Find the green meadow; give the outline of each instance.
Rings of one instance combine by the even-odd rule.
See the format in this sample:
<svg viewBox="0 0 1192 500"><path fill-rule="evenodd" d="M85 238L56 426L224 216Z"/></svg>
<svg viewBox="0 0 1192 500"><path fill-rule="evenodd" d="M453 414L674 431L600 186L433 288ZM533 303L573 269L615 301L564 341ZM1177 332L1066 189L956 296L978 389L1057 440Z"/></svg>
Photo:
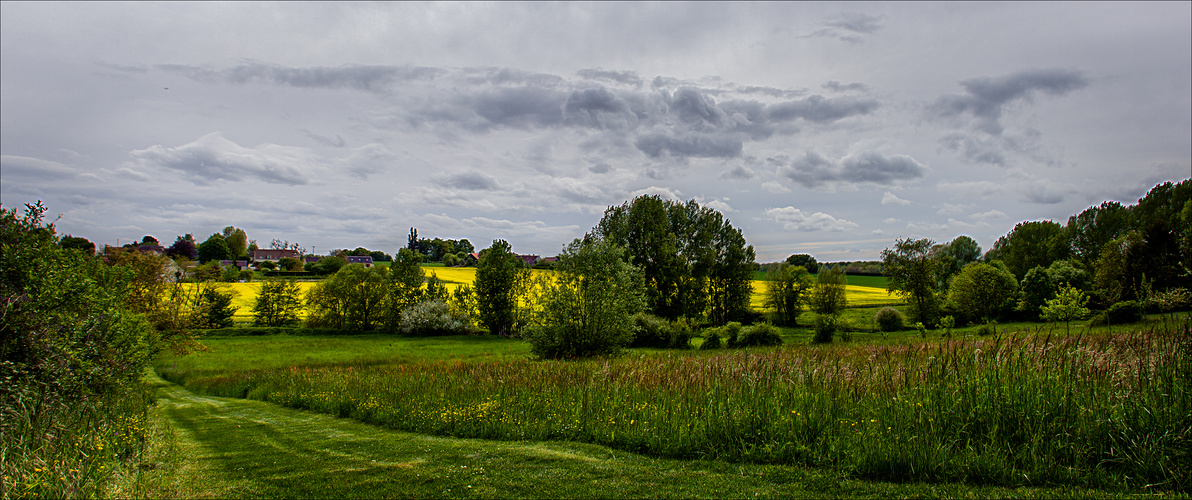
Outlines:
<svg viewBox="0 0 1192 500"><path fill-rule="evenodd" d="M525 342L493 337L404 338L384 335L215 337L203 340L207 350L178 358L162 357L155 367L161 377L199 395L250 400L348 419L391 431L491 443L572 443L582 449L641 455L672 467L777 466L795 477L825 477L863 486L858 495L938 495L933 488L959 485L1033 489L1012 496L1130 495L1148 492L1188 492L1190 471L1187 443L1192 434L1192 409L1188 379L1192 332L1186 317L1152 318L1150 323L1063 335L1061 330L1004 326L998 335L979 337L964 328L945 338L938 330L923 338L916 332L858 334L853 341L813 346L798 329L784 329L786 345L769 349L668 351L639 349L618 358L563 362L531 360ZM811 496L808 490L769 489L767 495ZM555 496L605 496L598 490L567 490ZM874 486L890 482L926 485L912 489ZM691 496L719 496L707 490L691 490ZM994 496L1005 496L1008 490L984 490ZM645 489L632 495L655 496Z"/></svg>

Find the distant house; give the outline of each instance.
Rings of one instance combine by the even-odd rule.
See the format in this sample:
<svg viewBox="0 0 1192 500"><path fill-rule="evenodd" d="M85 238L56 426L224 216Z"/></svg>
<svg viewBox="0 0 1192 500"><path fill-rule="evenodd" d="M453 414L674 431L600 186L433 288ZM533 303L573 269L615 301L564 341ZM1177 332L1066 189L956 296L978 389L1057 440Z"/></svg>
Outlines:
<svg viewBox="0 0 1192 500"><path fill-rule="evenodd" d="M252 252L252 261L259 262L269 261L275 263L283 258L290 257L298 260L301 256L297 250L285 249L259 249Z"/></svg>
<svg viewBox="0 0 1192 500"><path fill-rule="evenodd" d="M363 264L367 268L372 267L374 262L371 256L346 256L348 264Z"/></svg>
<svg viewBox="0 0 1192 500"><path fill-rule="evenodd" d="M327 257L325 256L308 255L304 257L304 264L310 264L318 262L321 259Z"/></svg>
<svg viewBox="0 0 1192 500"><path fill-rule="evenodd" d="M517 255L518 258L522 259L527 266L531 266L537 263L540 258L538 255Z"/></svg>
<svg viewBox="0 0 1192 500"><path fill-rule="evenodd" d="M238 261L228 260L222 260L218 263L221 267L225 267L233 265L237 267L241 270L246 270L249 266L249 262L245 260Z"/></svg>
<svg viewBox="0 0 1192 500"><path fill-rule="evenodd" d="M160 255L165 253L165 248L160 245L141 245L137 247L138 251L142 253L152 253Z"/></svg>
<svg viewBox="0 0 1192 500"><path fill-rule="evenodd" d="M460 264L460 265L468 267L475 267L479 260L479 254L474 252L466 255Z"/></svg>
<svg viewBox="0 0 1192 500"><path fill-rule="evenodd" d="M557 263L559 260L557 256L555 257L545 257L541 259L541 263L552 264Z"/></svg>

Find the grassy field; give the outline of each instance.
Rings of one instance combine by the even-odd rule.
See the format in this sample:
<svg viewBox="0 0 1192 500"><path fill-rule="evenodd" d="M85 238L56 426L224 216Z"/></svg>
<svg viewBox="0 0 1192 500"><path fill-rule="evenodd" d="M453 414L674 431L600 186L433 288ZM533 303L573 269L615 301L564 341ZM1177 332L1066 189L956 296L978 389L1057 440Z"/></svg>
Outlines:
<svg viewBox="0 0 1192 500"><path fill-rule="evenodd" d="M742 464L708 460L680 460L648 457L602 446L573 442L513 442L441 437L402 432L322 414L290 409L257 401L200 396L154 377L159 393L151 421L155 436L140 467L124 475L111 496L118 498L390 498L816 498L865 497L974 498L1110 498L1126 496L1118 492L1081 488L1014 488L957 484L890 483L859 480L833 471L781 465Z"/></svg>
<svg viewBox="0 0 1192 500"><path fill-rule="evenodd" d="M376 424L390 429L452 437L539 442L574 441L675 459L712 459L743 463L773 463L812 468L855 479L981 484L1099 486L1125 491L1135 488L1187 492L1190 469L1180 450L1192 435L1192 419L1187 376L1192 332L1186 317L1163 327L1068 336L1040 332L978 338L961 329L952 339L898 334L884 343L856 342L817 346L801 342L774 349L739 351L638 351L622 358L573 362L531 362L516 340L408 339L379 336L336 338L331 345L316 337L207 340L209 351L193 358L163 358L156 368L162 376L200 394L245 397Z"/></svg>

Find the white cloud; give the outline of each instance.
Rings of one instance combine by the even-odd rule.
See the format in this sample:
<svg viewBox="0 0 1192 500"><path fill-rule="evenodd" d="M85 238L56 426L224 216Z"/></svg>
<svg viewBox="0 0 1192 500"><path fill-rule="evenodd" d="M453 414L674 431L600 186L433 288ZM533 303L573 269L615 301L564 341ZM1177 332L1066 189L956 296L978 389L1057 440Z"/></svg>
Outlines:
<svg viewBox="0 0 1192 500"><path fill-rule="evenodd" d="M886 191L883 196L881 200L881 205L888 205L892 204L897 205L908 205L912 203L911 201L899 198L898 196L889 191Z"/></svg>
<svg viewBox="0 0 1192 500"><path fill-rule="evenodd" d="M776 181L768 181L761 184L761 188L766 191L771 193L778 194L790 193L792 191L780 183Z"/></svg>
<svg viewBox="0 0 1192 500"><path fill-rule="evenodd" d="M764 214L776 222L783 224L783 228L787 230L810 231L831 231L840 232L855 229L860 226L852 221L836 218L822 212L808 214L799 209L789 206L787 207L766 209Z"/></svg>
<svg viewBox="0 0 1192 500"><path fill-rule="evenodd" d="M719 200L714 200L703 205L714 209L719 211L723 213L729 213L734 211L732 207L729 204Z"/></svg>
<svg viewBox="0 0 1192 500"><path fill-rule="evenodd" d="M143 167L157 167L177 171L196 184L205 185L221 181L233 182L254 180L277 184L299 185L309 183L313 178L313 171L321 169L323 160L309 149L265 143L249 149L224 138L220 132L214 132L179 147L152 146L145 149L132 151L130 155L136 164Z"/></svg>

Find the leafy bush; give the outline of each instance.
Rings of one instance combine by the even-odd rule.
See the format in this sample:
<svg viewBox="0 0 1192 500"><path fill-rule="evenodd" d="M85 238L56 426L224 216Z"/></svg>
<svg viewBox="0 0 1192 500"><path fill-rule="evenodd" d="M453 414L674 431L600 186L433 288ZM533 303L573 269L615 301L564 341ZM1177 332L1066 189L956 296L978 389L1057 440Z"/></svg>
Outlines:
<svg viewBox="0 0 1192 500"><path fill-rule="evenodd" d="M440 299L433 299L424 301L407 308L401 312L401 329L404 334L419 336L460 335L473 333L471 322L467 316L455 311L444 301Z"/></svg>
<svg viewBox="0 0 1192 500"><path fill-rule="evenodd" d="M700 350L714 349L718 349L722 347L723 343L720 337L716 332L712 332L706 337L704 341L700 346Z"/></svg>
<svg viewBox="0 0 1192 500"><path fill-rule="evenodd" d="M979 326L976 331L977 335L981 336L985 336L997 333L996 332L997 326L997 321L989 321Z"/></svg>
<svg viewBox="0 0 1192 500"><path fill-rule="evenodd" d="M738 322L730 322L725 325L720 327L712 328L707 331L710 335L714 335L724 340L724 346L730 348L735 347L742 330L742 325Z"/></svg>
<svg viewBox="0 0 1192 500"><path fill-rule="evenodd" d="M238 308L231 306L233 296L229 293L224 293L212 288L205 288L200 295L200 306L196 312L196 326L203 329L228 328L233 325L233 315Z"/></svg>
<svg viewBox="0 0 1192 500"><path fill-rule="evenodd" d="M770 324L762 323L743 329L733 346L737 348L759 346L774 346L783 344L778 328Z"/></svg>
<svg viewBox="0 0 1192 500"><path fill-rule="evenodd" d="M1116 303L1112 305L1109 309L1098 314L1089 324L1090 326L1111 325L1117 325L1137 322L1142 320L1142 309L1137 301L1130 300Z"/></svg>
<svg viewBox="0 0 1192 500"><path fill-rule="evenodd" d="M816 343L830 343L833 337L839 328L838 317L833 314L818 314L815 320L814 327L814 334L812 341Z"/></svg>
<svg viewBox="0 0 1192 500"><path fill-rule="evenodd" d="M875 320L881 331L886 332L892 332L904 329L904 319L901 313L890 307L884 307L879 310L875 316Z"/></svg>
<svg viewBox="0 0 1192 500"><path fill-rule="evenodd" d="M1174 288L1161 292L1154 292L1148 295L1144 305L1145 310L1151 312L1162 312L1162 313L1187 310L1192 306L1192 294L1188 289L1178 288Z"/></svg>
<svg viewBox="0 0 1192 500"><path fill-rule="evenodd" d="M633 317L634 338L629 346L633 347L675 348L682 349L690 348L690 341L694 334L685 322L670 322L665 319L654 316L647 313L639 313Z"/></svg>

